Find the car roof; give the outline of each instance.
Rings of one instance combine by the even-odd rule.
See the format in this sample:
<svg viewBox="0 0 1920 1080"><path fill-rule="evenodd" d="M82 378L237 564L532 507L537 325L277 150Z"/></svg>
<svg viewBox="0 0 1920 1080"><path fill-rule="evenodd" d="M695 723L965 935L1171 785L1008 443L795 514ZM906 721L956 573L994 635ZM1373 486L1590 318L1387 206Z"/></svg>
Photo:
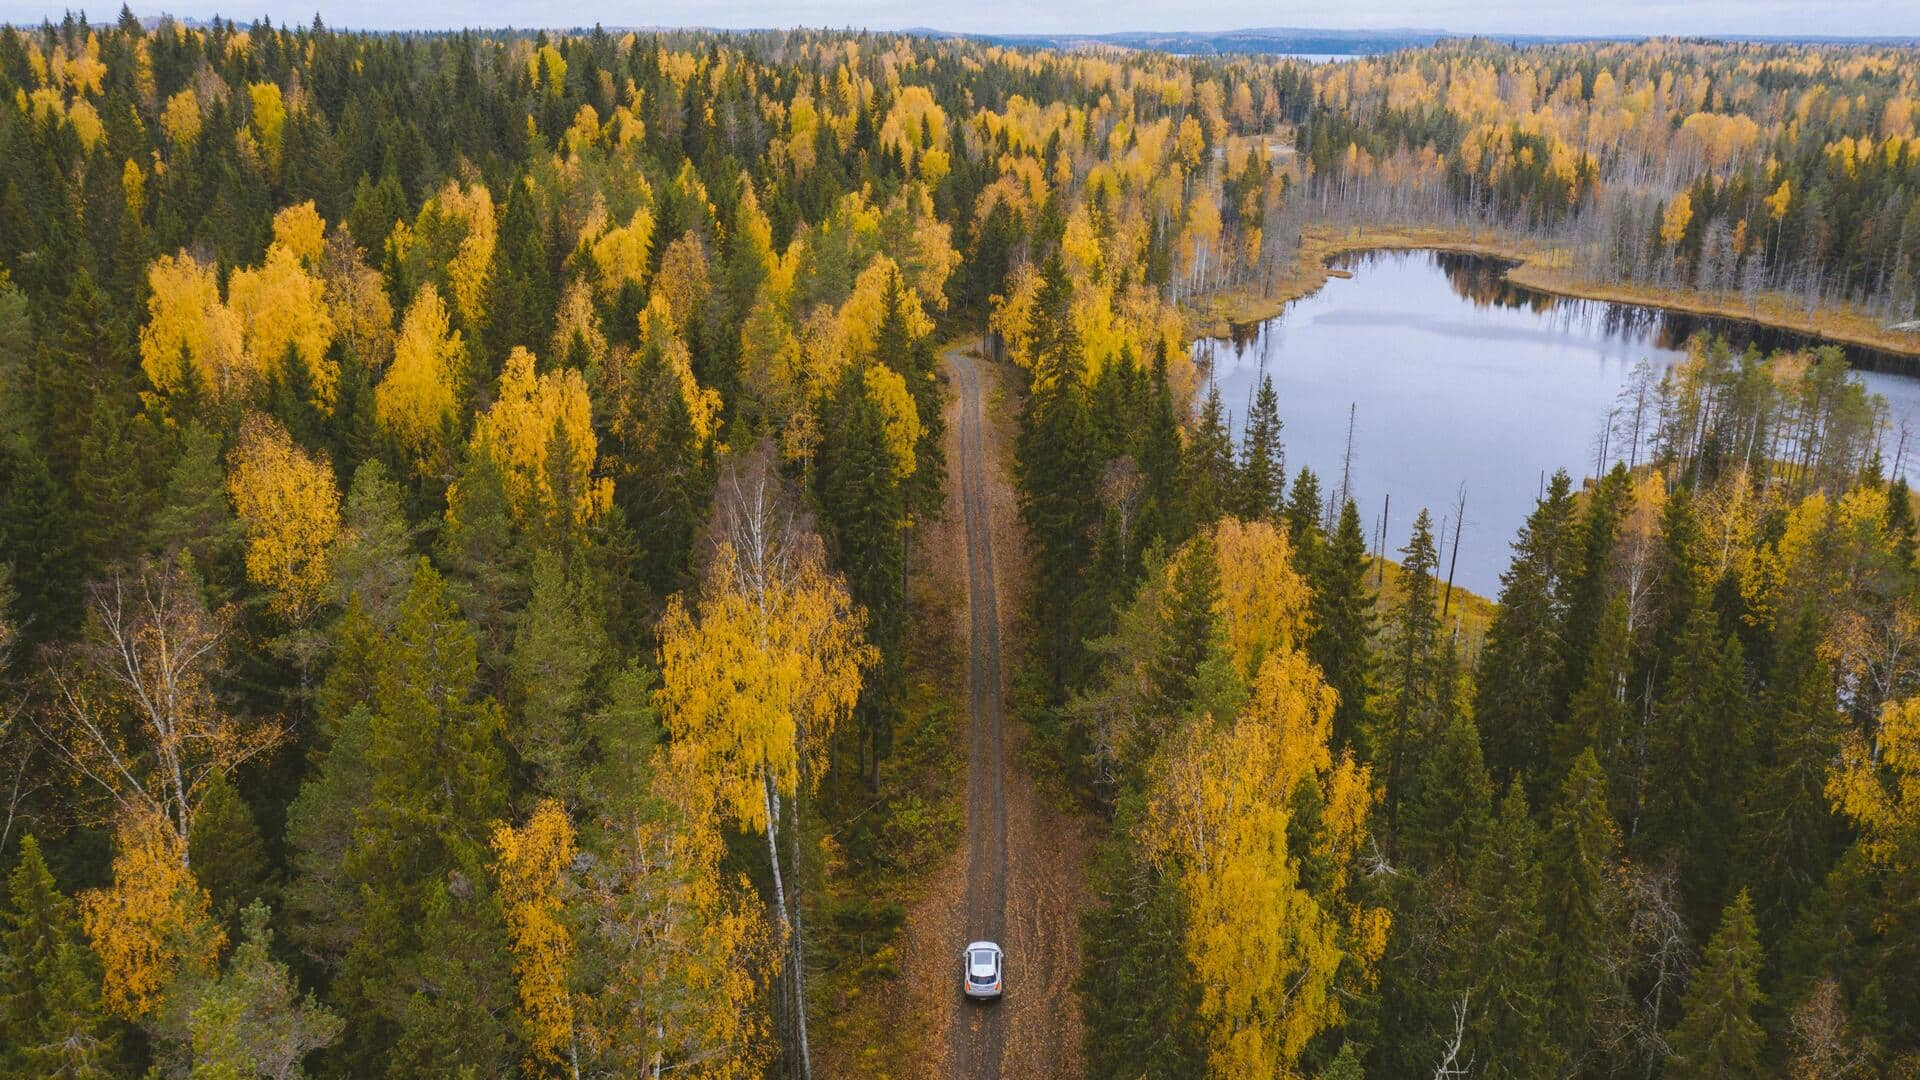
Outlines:
<svg viewBox="0 0 1920 1080"><path fill-rule="evenodd" d="M996 952L1001 951L999 946L995 943L991 941L976 941L971 943L966 947L968 951L983 949L988 949Z"/></svg>

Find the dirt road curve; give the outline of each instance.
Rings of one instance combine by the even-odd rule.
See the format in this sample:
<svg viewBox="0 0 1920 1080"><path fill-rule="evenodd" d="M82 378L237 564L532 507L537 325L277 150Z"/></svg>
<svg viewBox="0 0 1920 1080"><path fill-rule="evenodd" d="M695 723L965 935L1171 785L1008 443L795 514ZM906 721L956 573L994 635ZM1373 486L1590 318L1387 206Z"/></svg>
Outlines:
<svg viewBox="0 0 1920 1080"><path fill-rule="evenodd" d="M997 603L991 543L988 460L983 448L983 394L976 360L957 348L947 355L958 396L959 475L967 557L969 624L968 690L970 725L970 759L968 793L968 854L965 922L967 940L1005 942L1007 857L1002 687ZM957 1076L968 1078L999 1078L1005 1042L1004 1009L990 1006L962 1008L954 1013L950 1060ZM1012 982L1013 966L1009 957L1008 982Z"/></svg>

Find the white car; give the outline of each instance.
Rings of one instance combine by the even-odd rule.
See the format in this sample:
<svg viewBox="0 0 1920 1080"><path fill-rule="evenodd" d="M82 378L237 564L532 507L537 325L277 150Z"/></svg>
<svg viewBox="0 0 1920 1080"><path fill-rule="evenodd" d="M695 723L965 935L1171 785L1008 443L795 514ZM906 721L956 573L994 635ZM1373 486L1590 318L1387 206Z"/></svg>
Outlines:
<svg viewBox="0 0 1920 1080"><path fill-rule="evenodd" d="M997 999L1002 996L1003 952L998 944L988 941L977 941L968 945L963 955L963 992L967 997L975 999Z"/></svg>

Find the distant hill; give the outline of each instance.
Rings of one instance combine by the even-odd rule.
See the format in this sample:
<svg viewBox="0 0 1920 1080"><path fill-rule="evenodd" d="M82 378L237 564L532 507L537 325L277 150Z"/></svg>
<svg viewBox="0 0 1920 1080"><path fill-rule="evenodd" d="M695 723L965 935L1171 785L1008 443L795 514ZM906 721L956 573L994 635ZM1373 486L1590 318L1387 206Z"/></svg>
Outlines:
<svg viewBox="0 0 1920 1080"><path fill-rule="evenodd" d="M1058 48L1097 44L1191 55L1238 53L1268 54L1287 53L1315 53L1367 55L1423 46L1457 35L1443 29L1407 28L1377 30L1331 30L1300 28L1252 28L1223 31L1132 31L1093 35L1073 34L1007 34L967 35L1003 43Z"/></svg>
<svg viewBox="0 0 1920 1080"><path fill-rule="evenodd" d="M956 34L935 30L913 30L908 33L945 37L966 37L1013 45L1067 49L1078 46L1103 45L1187 55L1237 54L1294 54L1369 55L1427 46L1444 39L1474 37L1517 44L1545 44L1592 40L1639 40L1641 36L1489 34L1467 34L1435 28L1356 29L1350 30L1275 27L1212 31L1132 31L1103 34ZM1726 35L1727 39L1828 44L1911 45L1920 39L1879 37Z"/></svg>

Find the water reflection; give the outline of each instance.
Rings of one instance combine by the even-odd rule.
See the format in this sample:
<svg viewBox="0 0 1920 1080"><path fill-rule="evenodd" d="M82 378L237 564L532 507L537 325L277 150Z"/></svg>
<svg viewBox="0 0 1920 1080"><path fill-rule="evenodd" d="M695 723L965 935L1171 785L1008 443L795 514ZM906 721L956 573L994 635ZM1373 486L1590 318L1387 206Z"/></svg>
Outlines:
<svg viewBox="0 0 1920 1080"><path fill-rule="evenodd" d="M1359 253L1335 261L1353 277L1335 278L1270 321L1235 328L1228 338L1196 342L1231 412L1243 415L1261 368L1272 373L1279 394L1290 473L1307 464L1320 475L1323 491L1338 492L1343 474L1371 529L1391 496L1386 532L1390 549L1403 545L1413 515L1424 505L1438 524L1464 483L1468 504L1460 545L1458 582L1487 596L1496 593L1511 541L1546 476L1561 466L1580 477L1595 471L1600 432L1633 368L1642 358L1662 367L1679 361L1687 338L1704 329L1763 352L1818 344L1801 335L1732 320L1702 318L1636 306L1556 297L1516 286L1502 276L1511 264L1484 257L1417 251ZM1889 373L1912 370L1911 361L1873 350L1845 350L1870 389L1886 398L1894 425L1920 418L1920 379ZM1345 459L1350 406L1355 417L1351 469Z"/></svg>

